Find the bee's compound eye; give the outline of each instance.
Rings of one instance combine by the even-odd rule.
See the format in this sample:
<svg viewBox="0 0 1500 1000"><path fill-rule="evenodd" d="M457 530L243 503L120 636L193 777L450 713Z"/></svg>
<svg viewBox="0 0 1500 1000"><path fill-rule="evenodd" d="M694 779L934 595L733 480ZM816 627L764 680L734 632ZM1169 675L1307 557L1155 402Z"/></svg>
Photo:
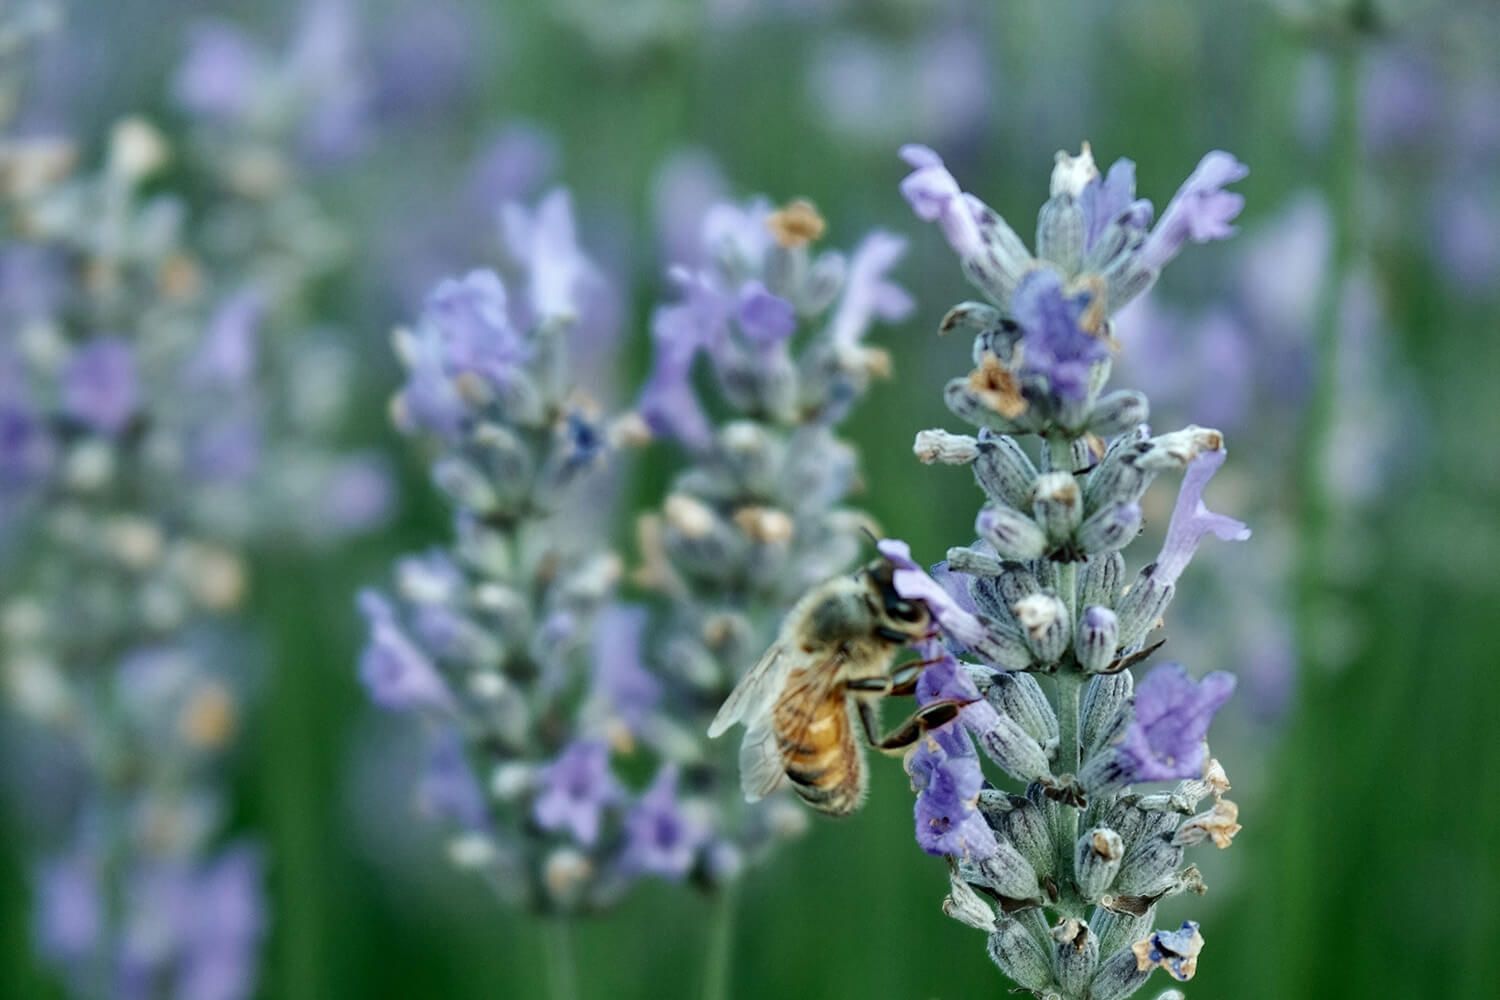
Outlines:
<svg viewBox="0 0 1500 1000"><path fill-rule="evenodd" d="M919 604L904 600L897 600L890 603L887 608L892 617L904 622L915 622L921 619L924 610Z"/></svg>

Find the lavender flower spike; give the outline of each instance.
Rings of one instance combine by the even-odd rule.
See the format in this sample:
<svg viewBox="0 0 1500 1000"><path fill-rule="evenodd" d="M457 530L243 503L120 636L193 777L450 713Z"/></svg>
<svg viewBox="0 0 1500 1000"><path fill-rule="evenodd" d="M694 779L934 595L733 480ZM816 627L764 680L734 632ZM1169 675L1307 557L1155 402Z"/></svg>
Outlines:
<svg viewBox="0 0 1500 1000"><path fill-rule="evenodd" d="M1201 453L1189 465L1171 518L1163 548L1156 562L1154 579L1165 585L1174 584L1189 563L1202 539L1210 534L1226 541L1242 541L1251 538L1251 530L1243 523L1233 518L1210 511L1201 497L1208 482L1227 458L1227 450L1221 449Z"/></svg>
<svg viewBox="0 0 1500 1000"><path fill-rule="evenodd" d="M920 705L948 698L962 705L955 720L926 735L908 759L919 848L949 858L948 914L988 934L988 955L1024 991L1061 1000L1122 999L1141 989L1157 967L1180 981L1192 977L1202 940L1195 923L1137 940L1151 925L1159 900L1204 887L1196 867L1184 865L1184 850L1210 842L1226 848L1241 826L1224 771L1209 755L1206 732L1236 686L1233 676L1213 672L1197 682L1178 664L1155 667L1137 686L1130 668L1151 656L1150 633L1162 626L1178 580L1202 537L1248 538L1244 524L1206 509L1202 491L1226 456L1220 431L1194 425L1151 437L1147 396L1135 390L1106 391L1114 360L1109 316L1156 280L1158 268L1186 242L1226 237L1242 199L1221 189L1244 172L1228 154L1209 154L1148 238L1152 205L1134 196L1134 164L1121 159L1102 178L1086 145L1079 156L1058 155L1048 200L1038 215L1037 252L1012 274L1000 264L1014 235L990 210L962 192L934 154L918 146L902 153L918 169L901 187L920 217L943 222L967 276L991 301L960 303L941 321L942 332L969 331L975 368L946 382L947 408L978 432L921 431L914 451L923 463L971 464L985 499L972 525L929 576L903 541L880 541L899 595L925 604L942 633L917 645L926 668L914 692ZM1140 532L1144 495L1158 475L1180 470L1186 473L1162 554L1129 579L1124 552ZM1141 795L1130 784L1177 781L1170 791Z"/></svg>

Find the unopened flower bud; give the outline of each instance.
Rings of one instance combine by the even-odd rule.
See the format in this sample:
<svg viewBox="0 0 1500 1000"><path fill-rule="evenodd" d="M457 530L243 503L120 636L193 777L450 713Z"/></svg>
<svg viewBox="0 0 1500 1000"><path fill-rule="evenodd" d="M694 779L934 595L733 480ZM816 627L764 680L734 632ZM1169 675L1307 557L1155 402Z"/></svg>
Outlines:
<svg viewBox="0 0 1500 1000"><path fill-rule="evenodd" d="M1055 545L1069 540L1081 522L1082 512L1082 502L1078 485L1070 472L1058 471L1043 474L1036 480L1032 508L1037 524L1041 526L1049 541Z"/></svg>
<svg viewBox="0 0 1500 1000"><path fill-rule="evenodd" d="M983 539L1003 558L1019 561L1031 560L1040 557L1047 548L1047 536L1034 520L1017 510L1006 506L986 505L981 511L976 521L976 532Z"/></svg>
<svg viewBox="0 0 1500 1000"><path fill-rule="evenodd" d="M950 309L940 322L938 331L940 336L955 333L975 336L1000 326L1004 320L1002 313L996 308L988 304L970 301L966 301Z"/></svg>
<svg viewBox="0 0 1500 1000"><path fill-rule="evenodd" d="M1002 572L1004 568L1002 561L990 553L967 547L951 547L946 554L946 560L949 571L974 576L993 576Z"/></svg>
<svg viewBox="0 0 1500 1000"><path fill-rule="evenodd" d="M1183 849L1173 844L1171 834L1152 834L1142 837L1129 848L1119 870L1114 886L1115 894L1135 896L1154 896L1171 887L1176 880L1177 870L1183 859Z"/></svg>
<svg viewBox="0 0 1500 1000"><path fill-rule="evenodd" d="M1086 901L1095 901L1108 891L1120 868L1125 855L1124 843L1119 834L1112 830L1100 827L1090 830L1079 837L1075 845L1074 863L1076 880L1079 892Z"/></svg>
<svg viewBox="0 0 1500 1000"><path fill-rule="evenodd" d="M1062 919L1052 930L1054 977L1066 996L1083 996L1096 970L1099 956L1098 940L1084 921L1074 918Z"/></svg>
<svg viewBox="0 0 1500 1000"><path fill-rule="evenodd" d="M1047 777L1051 774L1050 758L1039 742L1025 731L1017 722L1007 716L996 713L987 719L984 728L976 732L975 738L982 750L1007 773L1021 781L1028 782Z"/></svg>
<svg viewBox="0 0 1500 1000"><path fill-rule="evenodd" d="M1099 398L1090 416L1088 427L1091 432L1104 438L1110 438L1146 423L1149 418L1149 402L1145 394L1132 390L1117 390Z"/></svg>
<svg viewBox="0 0 1500 1000"><path fill-rule="evenodd" d="M1123 594L1115 605L1119 623L1119 644L1121 649L1130 650L1143 640L1156 625L1175 593L1175 585L1162 583L1155 578L1154 564L1142 569L1128 591Z"/></svg>
<svg viewBox="0 0 1500 1000"><path fill-rule="evenodd" d="M1127 720L1124 710L1128 704L1133 690L1133 680L1130 672L1126 670L1114 674L1094 676L1085 688L1080 707L1080 727L1079 736L1085 761L1099 753Z"/></svg>
<svg viewBox="0 0 1500 1000"><path fill-rule="evenodd" d="M993 503L1016 508L1025 507L1038 474L1034 464L1014 439L1007 436L981 431L977 442L978 453L973 466L976 480Z"/></svg>
<svg viewBox="0 0 1500 1000"><path fill-rule="evenodd" d="M1040 258L1053 262L1064 275L1076 274L1082 259L1085 230L1083 211L1077 197L1071 192L1056 192L1043 206L1039 214L1036 238L1037 253Z"/></svg>
<svg viewBox="0 0 1500 1000"><path fill-rule="evenodd" d="M1067 649L1073 634L1067 607L1056 595L1048 592L1038 592L1019 601L1011 608L1023 630L1026 641L1038 661L1045 664L1056 663Z"/></svg>
<svg viewBox="0 0 1500 1000"><path fill-rule="evenodd" d="M950 875L950 894L943 900L942 909L946 915L976 929L989 933L995 930L996 921L994 908L955 871Z"/></svg>
<svg viewBox="0 0 1500 1000"><path fill-rule="evenodd" d="M980 453L977 439L967 435L956 435L941 429L927 429L917 433L912 451L923 464L937 464L960 465L974 462Z"/></svg>
<svg viewBox="0 0 1500 1000"><path fill-rule="evenodd" d="M1138 969L1134 953L1127 948L1116 952L1103 960L1089 988L1089 1000L1124 1000L1141 988L1149 977L1149 973Z"/></svg>
<svg viewBox="0 0 1500 1000"><path fill-rule="evenodd" d="M949 410L961 419L975 426L1004 434L1018 431L1028 424L1024 401L1020 394L1019 383L1009 387L998 374L991 380L997 383L998 388L986 390L975 389L973 378L963 377L950 380L945 387L944 400Z"/></svg>
<svg viewBox="0 0 1500 1000"><path fill-rule="evenodd" d="M1118 622L1115 613L1106 608L1093 605L1086 607L1080 619L1075 640L1075 655L1086 673L1096 674L1105 671L1113 661L1118 644Z"/></svg>
<svg viewBox="0 0 1500 1000"><path fill-rule="evenodd" d="M1135 914L1098 906L1091 912L1090 927L1099 939L1101 953L1112 955L1116 952L1126 948L1149 932L1155 913L1155 906L1148 906L1143 914Z"/></svg>
<svg viewBox="0 0 1500 1000"><path fill-rule="evenodd" d="M1055 875L1057 853L1054 846L1052 832L1053 828L1046 800L1035 801L1019 796L1011 796L1009 809L990 824L1026 858L1040 880Z"/></svg>
<svg viewBox="0 0 1500 1000"><path fill-rule="evenodd" d="M1190 425L1183 429L1151 438L1147 449L1135 462L1138 468L1150 474L1186 468L1192 461L1204 453L1221 450L1224 445L1222 433L1217 430Z"/></svg>
<svg viewBox="0 0 1500 1000"><path fill-rule="evenodd" d="M481 515L492 513L499 509L500 499L483 474L469 462L454 456L447 456L436 462L433 467L432 474L435 485L460 508Z"/></svg>
<svg viewBox="0 0 1500 1000"><path fill-rule="evenodd" d="M1012 720L1041 746L1044 754L1049 758L1055 753L1059 740L1059 725L1056 715L1038 681L1030 673L1002 672L994 675L985 694L987 700L1001 713Z"/></svg>
<svg viewBox="0 0 1500 1000"><path fill-rule="evenodd" d="M1088 477L1084 490L1086 510L1091 512L1108 505L1138 501L1149 485L1150 477L1135 464L1140 456L1150 450L1149 442L1133 434L1125 434L1117 438Z"/></svg>
<svg viewBox="0 0 1500 1000"><path fill-rule="evenodd" d="M1030 918L1024 913L1016 918L1000 916L997 928L989 937L988 953L997 966L1016 984L1026 989L1042 991L1052 986L1051 961L1041 942L1021 921Z"/></svg>
<svg viewBox="0 0 1500 1000"><path fill-rule="evenodd" d="M1133 501L1113 504L1101 508L1087 518L1078 530L1078 543L1085 553L1091 554L1113 552L1123 548L1136 538L1140 531L1142 523L1142 512L1139 504Z"/></svg>
<svg viewBox="0 0 1500 1000"><path fill-rule="evenodd" d="M1114 608L1125 578L1125 565L1123 557L1117 552L1092 555L1083 568L1079 587L1080 603L1084 606L1094 605Z"/></svg>

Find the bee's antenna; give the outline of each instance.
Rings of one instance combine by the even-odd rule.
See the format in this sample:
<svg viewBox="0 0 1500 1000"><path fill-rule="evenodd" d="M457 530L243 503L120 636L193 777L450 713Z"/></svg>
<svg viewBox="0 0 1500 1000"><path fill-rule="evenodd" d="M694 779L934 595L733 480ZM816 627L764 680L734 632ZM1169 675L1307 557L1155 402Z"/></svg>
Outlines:
<svg viewBox="0 0 1500 1000"><path fill-rule="evenodd" d="M868 523L860 525L860 532L868 538L871 546L878 551L878 544L880 540L875 534Z"/></svg>

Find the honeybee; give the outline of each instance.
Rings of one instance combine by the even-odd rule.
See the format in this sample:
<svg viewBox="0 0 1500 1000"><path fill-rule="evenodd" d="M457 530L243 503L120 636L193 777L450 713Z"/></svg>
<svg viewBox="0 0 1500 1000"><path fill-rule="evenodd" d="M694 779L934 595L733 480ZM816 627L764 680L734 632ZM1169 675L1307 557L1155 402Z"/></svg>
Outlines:
<svg viewBox="0 0 1500 1000"><path fill-rule="evenodd" d="M862 750L854 732L856 714L867 744L884 752L897 752L914 743L923 732L952 720L963 705L953 701L937 701L924 706L888 735L881 736L877 705L883 697L912 693L925 662L909 664L892 673L891 666L899 648L932 632L932 618L924 602L903 599L894 589L892 564L880 558L851 576L836 578L811 590L788 612L776 641L733 690L707 730L710 738L717 738L738 722L747 727L740 751L741 784L747 801L760 800L788 780L797 794L812 808L837 817L857 810L866 792L867 778Z"/></svg>

